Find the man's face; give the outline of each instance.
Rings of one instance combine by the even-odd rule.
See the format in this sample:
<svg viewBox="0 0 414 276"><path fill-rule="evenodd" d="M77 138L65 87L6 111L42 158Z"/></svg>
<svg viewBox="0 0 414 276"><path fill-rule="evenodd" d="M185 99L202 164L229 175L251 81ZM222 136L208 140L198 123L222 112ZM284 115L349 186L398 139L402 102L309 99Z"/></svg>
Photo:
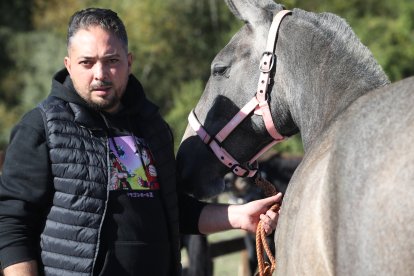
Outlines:
<svg viewBox="0 0 414 276"><path fill-rule="evenodd" d="M116 112L120 107L120 100L125 91L127 84L132 62L132 55L127 53L121 41L113 34L105 30L98 26L93 26L86 29L80 29L71 39L67 57L65 57L64 62L73 82L75 88L80 96L91 106L97 109L109 112Z"/></svg>

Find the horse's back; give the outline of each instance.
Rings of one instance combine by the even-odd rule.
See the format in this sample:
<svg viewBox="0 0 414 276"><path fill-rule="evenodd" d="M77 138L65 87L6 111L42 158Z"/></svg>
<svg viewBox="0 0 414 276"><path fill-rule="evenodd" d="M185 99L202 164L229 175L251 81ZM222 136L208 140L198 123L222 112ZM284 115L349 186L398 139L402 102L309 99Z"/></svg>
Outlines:
<svg viewBox="0 0 414 276"><path fill-rule="evenodd" d="M414 195L414 78L410 78L369 93L350 107L339 125L330 167L330 174L336 188L336 201L333 206L339 216L336 238L338 242L337 260L349 260L338 262L338 271L343 275L412 275L414 268L414 224L410 223L414 220L414 203L412 199Z"/></svg>
<svg viewBox="0 0 414 276"><path fill-rule="evenodd" d="M288 188L277 232L277 249L281 275L412 275L414 268L414 223L414 199L414 122L414 78L410 78L366 94L351 105L332 125L307 153Z"/></svg>

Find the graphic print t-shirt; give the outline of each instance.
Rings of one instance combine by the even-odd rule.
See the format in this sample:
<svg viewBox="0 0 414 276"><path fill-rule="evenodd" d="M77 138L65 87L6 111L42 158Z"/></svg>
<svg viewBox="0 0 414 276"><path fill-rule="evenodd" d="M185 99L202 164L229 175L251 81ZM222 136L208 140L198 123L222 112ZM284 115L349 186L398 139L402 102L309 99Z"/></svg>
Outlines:
<svg viewBox="0 0 414 276"><path fill-rule="evenodd" d="M98 266L102 267L100 275L168 275L170 252L166 219L160 198L160 183L158 182L156 165L150 150L144 140L130 135L109 138L110 171L109 198L107 212L105 216L103 231L101 241L103 243Z"/></svg>
<svg viewBox="0 0 414 276"><path fill-rule="evenodd" d="M132 136L124 136L110 139L110 148L111 178L110 191L129 191L128 196L137 197L154 197L154 191L159 191L159 184L157 178L157 173L152 156L147 146L145 145L143 140Z"/></svg>

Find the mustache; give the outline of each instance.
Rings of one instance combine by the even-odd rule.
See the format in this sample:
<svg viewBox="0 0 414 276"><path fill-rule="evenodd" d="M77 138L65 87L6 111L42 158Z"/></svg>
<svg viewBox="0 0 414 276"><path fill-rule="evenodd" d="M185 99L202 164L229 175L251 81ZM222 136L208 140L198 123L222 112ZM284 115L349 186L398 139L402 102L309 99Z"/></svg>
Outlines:
<svg viewBox="0 0 414 276"><path fill-rule="evenodd" d="M112 86L112 82L110 81L99 81L95 83L90 86L91 91L92 90L95 90L100 88L103 87Z"/></svg>

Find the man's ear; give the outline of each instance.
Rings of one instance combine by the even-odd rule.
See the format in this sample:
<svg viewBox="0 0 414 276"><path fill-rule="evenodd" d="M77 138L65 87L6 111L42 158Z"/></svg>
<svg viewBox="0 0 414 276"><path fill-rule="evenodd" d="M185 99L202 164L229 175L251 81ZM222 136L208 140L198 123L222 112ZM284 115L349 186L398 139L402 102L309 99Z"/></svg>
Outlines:
<svg viewBox="0 0 414 276"><path fill-rule="evenodd" d="M128 73L131 74L131 70L133 61L133 57L132 53L128 53L127 57L128 67Z"/></svg>
<svg viewBox="0 0 414 276"><path fill-rule="evenodd" d="M64 64L66 68L70 75L71 69L71 62L69 57L67 55L64 59Z"/></svg>

